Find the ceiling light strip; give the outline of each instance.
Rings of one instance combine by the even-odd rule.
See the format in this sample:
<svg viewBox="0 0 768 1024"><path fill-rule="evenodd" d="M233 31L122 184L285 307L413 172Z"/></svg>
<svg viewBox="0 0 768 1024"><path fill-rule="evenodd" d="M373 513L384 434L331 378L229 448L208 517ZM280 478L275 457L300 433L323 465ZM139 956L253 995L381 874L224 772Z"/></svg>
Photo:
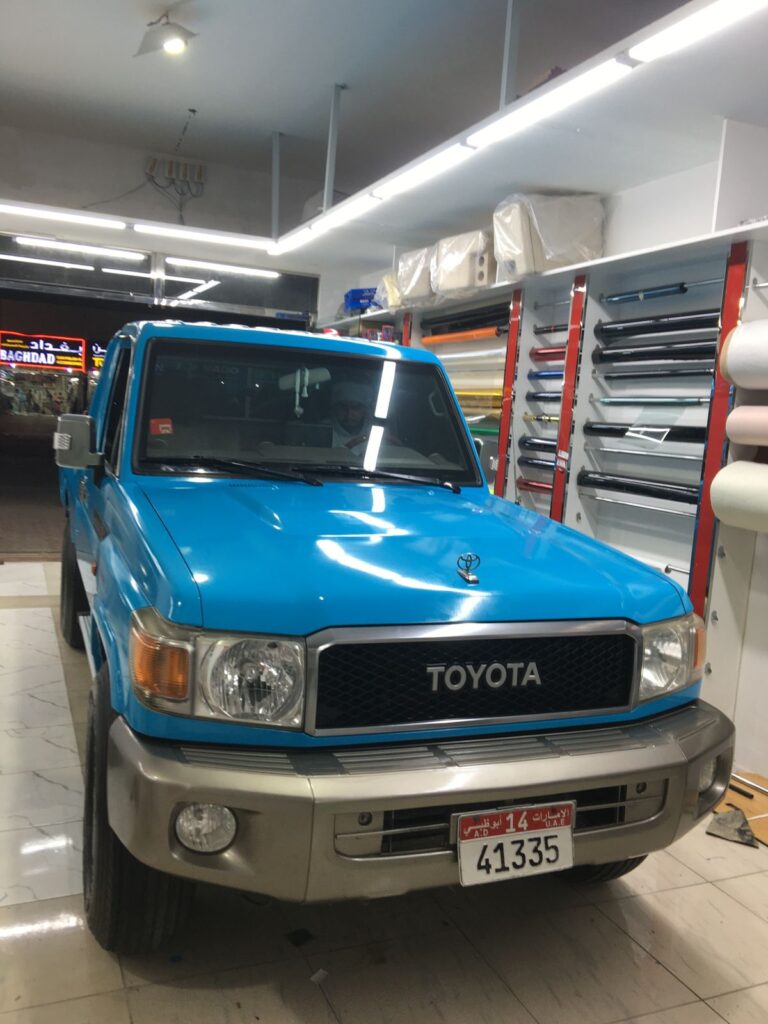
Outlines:
<svg viewBox="0 0 768 1024"><path fill-rule="evenodd" d="M147 254L141 252L109 248L69 242L63 242L56 239L43 238L28 236L17 236L13 239L18 246L27 247L85 254L85 255L102 256L119 260L124 260L134 262L141 262L147 258Z"/></svg>
<svg viewBox="0 0 768 1024"><path fill-rule="evenodd" d="M768 7L768 0L718 0L679 20L631 47L628 52L630 58L645 63L670 55L701 41Z"/></svg>
<svg viewBox="0 0 768 1024"><path fill-rule="evenodd" d="M197 287L189 290L177 296L175 301L178 302L190 300L218 285L220 282L216 280L210 280L203 283Z"/></svg>
<svg viewBox="0 0 768 1024"><path fill-rule="evenodd" d="M206 279L176 276L163 274L162 272L146 272L132 271L119 268L110 268L102 267L101 272L116 275L142 278L154 280L162 278L166 281L181 283L198 284L204 284Z"/></svg>
<svg viewBox="0 0 768 1024"><path fill-rule="evenodd" d="M74 269L86 271L94 271L94 266L82 264L51 260L7 254L0 254L0 260L45 266L66 269Z"/></svg>
<svg viewBox="0 0 768 1024"><path fill-rule="evenodd" d="M76 224L115 230L124 230L127 226L126 222L115 218L108 218L87 214L79 214L28 205L11 203L0 203L0 215L19 216L64 223Z"/></svg>
<svg viewBox="0 0 768 1024"><path fill-rule="evenodd" d="M200 242L267 252L274 244L274 240L258 236L246 236L213 231L191 229L182 227L170 227L145 223L135 223L132 229L138 233L187 241Z"/></svg>
<svg viewBox="0 0 768 1024"><path fill-rule="evenodd" d="M467 145L481 149L489 145L508 138L569 108L589 97L616 83L632 72L632 66L615 59L610 59L566 81L524 104L516 106L508 113L468 136Z"/></svg>
<svg viewBox="0 0 768 1024"><path fill-rule="evenodd" d="M229 273L238 275L274 279L279 278L281 273L271 270L247 267L176 257L166 257L166 263L173 266L186 267L222 273Z"/></svg>

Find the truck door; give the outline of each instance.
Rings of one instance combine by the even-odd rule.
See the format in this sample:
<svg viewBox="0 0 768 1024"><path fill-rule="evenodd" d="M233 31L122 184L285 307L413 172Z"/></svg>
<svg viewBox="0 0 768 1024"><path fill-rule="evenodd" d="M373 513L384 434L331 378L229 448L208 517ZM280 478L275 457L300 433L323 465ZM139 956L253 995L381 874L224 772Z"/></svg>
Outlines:
<svg viewBox="0 0 768 1024"><path fill-rule="evenodd" d="M73 525L73 537L77 552L77 557L86 592L91 600L95 591L95 578L91 567L96 563L99 544L106 534L104 519L104 489L114 481L122 436L131 351L126 344L118 348L114 356L114 363L106 406L97 423L96 447L104 454L103 467L85 469L78 472L75 521Z"/></svg>

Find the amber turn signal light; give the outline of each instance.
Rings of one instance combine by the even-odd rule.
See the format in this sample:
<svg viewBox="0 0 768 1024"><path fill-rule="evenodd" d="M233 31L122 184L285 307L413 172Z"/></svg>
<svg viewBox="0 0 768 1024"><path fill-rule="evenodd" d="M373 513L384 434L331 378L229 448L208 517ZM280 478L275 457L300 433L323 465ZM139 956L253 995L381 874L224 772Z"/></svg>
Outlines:
<svg viewBox="0 0 768 1024"><path fill-rule="evenodd" d="M134 625L131 630L131 643L130 647L132 672L134 684L146 698L157 697L173 700L184 700L188 695L190 660L190 653L186 646L177 645L147 634Z"/></svg>

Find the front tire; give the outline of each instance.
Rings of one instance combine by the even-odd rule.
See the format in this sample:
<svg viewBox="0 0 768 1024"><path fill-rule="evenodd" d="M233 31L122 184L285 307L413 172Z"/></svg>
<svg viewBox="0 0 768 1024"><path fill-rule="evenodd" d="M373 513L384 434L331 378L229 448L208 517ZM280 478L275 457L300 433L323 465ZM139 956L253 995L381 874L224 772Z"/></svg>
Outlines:
<svg viewBox="0 0 768 1024"><path fill-rule="evenodd" d="M609 881L620 877L634 870L645 860L647 856L641 856L620 861L599 865L582 865L572 868L569 873L572 880L581 883L596 883Z"/></svg>
<svg viewBox="0 0 768 1024"><path fill-rule="evenodd" d="M61 564L60 611L60 627L63 638L71 648L84 650L84 641L78 617L87 613L89 608L87 598L77 562L75 548L69 534L69 523L66 521L63 538Z"/></svg>
<svg viewBox="0 0 768 1024"><path fill-rule="evenodd" d="M107 745L109 728L115 715L111 707L108 668L104 663L90 694L86 755L83 855L83 876L85 913L90 930L103 949L126 954L151 952L169 940L184 924L190 911L194 889L193 884L158 871L141 863L124 847L109 825L107 809Z"/></svg>

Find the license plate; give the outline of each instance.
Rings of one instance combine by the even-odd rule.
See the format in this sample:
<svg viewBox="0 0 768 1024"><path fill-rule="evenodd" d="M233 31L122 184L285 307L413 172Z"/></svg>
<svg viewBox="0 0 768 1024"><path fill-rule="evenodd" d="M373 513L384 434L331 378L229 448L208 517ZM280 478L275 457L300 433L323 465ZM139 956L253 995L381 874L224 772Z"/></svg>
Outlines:
<svg viewBox="0 0 768 1024"><path fill-rule="evenodd" d="M573 866L573 826L575 815L575 802L565 802L556 804L529 805L461 815L457 824L457 841L461 886L470 886L563 870Z"/></svg>

